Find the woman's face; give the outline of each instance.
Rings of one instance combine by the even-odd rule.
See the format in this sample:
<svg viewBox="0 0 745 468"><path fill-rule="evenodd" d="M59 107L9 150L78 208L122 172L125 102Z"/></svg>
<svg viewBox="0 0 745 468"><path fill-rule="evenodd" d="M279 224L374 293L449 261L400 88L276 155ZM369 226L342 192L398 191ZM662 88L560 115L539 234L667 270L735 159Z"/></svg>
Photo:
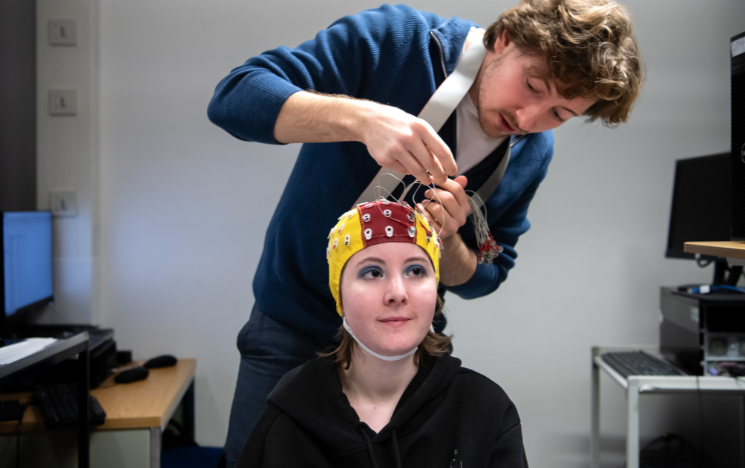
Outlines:
<svg viewBox="0 0 745 468"><path fill-rule="evenodd" d="M421 343L430 327L436 306L437 284L434 268L428 255L423 249L414 244L394 242L374 245L359 251L349 259L342 274L341 285L342 308L348 324L360 341L377 353L387 356L394 356L406 353Z"/></svg>

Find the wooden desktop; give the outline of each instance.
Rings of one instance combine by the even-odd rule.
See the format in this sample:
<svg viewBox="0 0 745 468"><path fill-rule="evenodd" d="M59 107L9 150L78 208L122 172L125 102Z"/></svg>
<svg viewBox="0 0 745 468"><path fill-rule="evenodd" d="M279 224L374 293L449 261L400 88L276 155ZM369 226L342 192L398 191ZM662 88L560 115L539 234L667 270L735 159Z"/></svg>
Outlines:
<svg viewBox="0 0 745 468"><path fill-rule="evenodd" d="M182 400L184 400L184 422L187 430L193 438L193 386L196 364L196 359L179 359L176 366L151 370L148 379L127 384L116 384L111 375L99 387L91 391L107 414L105 423L101 426L91 428L90 452L91 467L114 468L135 466L160 468L160 445L161 435ZM77 462L74 427L69 430L46 430L40 408L32 404L26 411L21 426L21 460L23 466L73 467ZM17 422L1 422L0 427L0 468L15 466ZM19 399L22 403L30 401L31 393L0 395L0 399Z"/></svg>
<svg viewBox="0 0 745 468"><path fill-rule="evenodd" d="M684 245L684 251L690 253L701 254L740 260L745 260L745 242L722 241L720 242L686 242Z"/></svg>

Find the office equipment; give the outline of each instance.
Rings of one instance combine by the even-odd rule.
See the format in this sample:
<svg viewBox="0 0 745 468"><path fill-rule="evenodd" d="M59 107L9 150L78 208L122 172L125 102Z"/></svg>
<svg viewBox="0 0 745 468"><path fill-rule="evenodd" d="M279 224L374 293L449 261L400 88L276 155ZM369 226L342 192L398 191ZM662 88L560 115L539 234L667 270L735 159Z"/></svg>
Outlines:
<svg viewBox="0 0 745 468"><path fill-rule="evenodd" d="M89 384L91 389L98 387L104 379L110 375L113 368L117 367L116 358L116 343L113 329L96 327L89 325L30 325L23 328L23 334L28 336L66 338L85 331L89 334L90 374L90 380ZM75 360L66 361L39 375L37 379L42 383L69 382L69 376L74 374ZM31 390L34 386L29 383L26 390Z"/></svg>
<svg viewBox="0 0 745 468"><path fill-rule="evenodd" d="M33 395L33 399L43 413L46 427L51 429L55 428L75 426L78 418L77 385L73 384L57 383L38 386ZM106 414L94 396L88 395L88 419L91 425L98 426L104 424Z"/></svg>
<svg viewBox="0 0 745 468"><path fill-rule="evenodd" d="M114 378L115 382L122 384L130 383L146 379L149 374L149 370L143 367L139 366L121 372L117 374Z"/></svg>
<svg viewBox="0 0 745 468"><path fill-rule="evenodd" d="M682 292L668 287L662 287L660 292L662 317L660 328L660 351L670 361L692 375L735 375L741 372L745 373L745 293L721 294L716 292L705 295Z"/></svg>
<svg viewBox="0 0 745 468"><path fill-rule="evenodd" d="M180 421L185 437L194 439L194 380L196 365L196 359L180 359L175 367L152 370L148 379L127 385L114 385L113 376L109 376L99 388L91 391L91 395L95 396L106 413L106 419L103 425L91 428L90 449L91 460L98 460L101 467L113 464L111 447L125 448L115 453L117 467L125 468L160 467L161 435L175 413L181 416ZM75 463L75 446L69 447L69 438L63 430L47 430L39 406L31 405L26 412L20 427L24 466L68 466ZM0 422L0 453L14 453L18 422ZM20 400L22 404L31 401L32 393L19 393L0 397ZM38 450L41 446L55 450Z"/></svg>
<svg viewBox="0 0 745 468"><path fill-rule="evenodd" d="M602 355L602 359L624 378L631 376L648 375L662 376L665 375L687 375L665 361L642 351L620 351L618 352L609 352Z"/></svg>
<svg viewBox="0 0 745 468"><path fill-rule="evenodd" d="M0 348L0 365L6 365L32 355L57 341L53 338L28 338L30 339L12 340L16 342L10 344L6 344Z"/></svg>
<svg viewBox="0 0 745 468"><path fill-rule="evenodd" d="M30 212L2 212L0 218L2 234L2 248L0 259L3 267L0 271L0 295L2 299L4 313L0 317L0 337L11 337L18 326L23 323L24 317L30 312L50 303L53 299L52 248L52 219L50 211L32 211Z"/></svg>
<svg viewBox="0 0 745 468"><path fill-rule="evenodd" d="M695 259L696 255L685 251L684 243L696 241L729 241L731 234L731 219L732 188L728 182L731 178L731 155L727 153L677 160L676 165L670 216L667 245L665 258ZM714 275L712 285L726 284L735 285L742 273L742 266L729 266L726 260L713 256L702 255L701 260L715 263Z"/></svg>
<svg viewBox="0 0 745 468"><path fill-rule="evenodd" d="M617 383L626 390L627 417L626 446L626 468L639 468L640 445L639 440L640 433L639 420L640 394L700 392L714 392L736 394L745 394L745 379L738 379L727 377L703 376L631 376L624 378L601 357L604 353L634 350L642 350L654 356L660 356L657 347L648 347L620 348L592 347L592 385L591 412L592 416L591 457L591 468L600 468L600 371L605 372ZM741 446L739 468L745 468L745 453ZM740 442L745 436L745 426L740 425Z"/></svg>
<svg viewBox="0 0 745 468"><path fill-rule="evenodd" d="M0 367L0 389L32 376L65 360L77 355L77 362L76 375L79 390L77 396L79 406L85 406L88 401L88 368L88 334L84 332L69 338L59 340L33 354ZM88 468L90 460L89 441L89 428L87 418L83 417L81 412L77 426L77 451L78 467L83 468ZM17 422L0 423L0 426L7 424L12 425L11 431L22 429L23 423L19 427ZM24 415L24 419L31 413L27 410ZM28 397L25 401L21 401L22 404L28 402ZM18 399L11 396L9 399Z"/></svg>
<svg viewBox="0 0 745 468"><path fill-rule="evenodd" d="M177 357L170 355L162 355L150 359L143 364L143 367L150 369L157 368L174 366L177 362Z"/></svg>
<svg viewBox="0 0 745 468"><path fill-rule="evenodd" d="M745 241L745 32L731 38L730 46L731 54L731 149L732 187L731 220L732 224L731 241Z"/></svg>

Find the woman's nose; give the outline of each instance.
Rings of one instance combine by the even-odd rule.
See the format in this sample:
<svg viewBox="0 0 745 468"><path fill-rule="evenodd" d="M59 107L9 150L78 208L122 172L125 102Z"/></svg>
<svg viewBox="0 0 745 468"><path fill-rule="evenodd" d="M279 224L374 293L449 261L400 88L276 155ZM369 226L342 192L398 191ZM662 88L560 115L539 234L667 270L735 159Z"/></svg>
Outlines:
<svg viewBox="0 0 745 468"><path fill-rule="evenodd" d="M403 278L395 277L390 279L386 293L384 299L386 304L390 305L399 304L404 304L407 302L408 298Z"/></svg>

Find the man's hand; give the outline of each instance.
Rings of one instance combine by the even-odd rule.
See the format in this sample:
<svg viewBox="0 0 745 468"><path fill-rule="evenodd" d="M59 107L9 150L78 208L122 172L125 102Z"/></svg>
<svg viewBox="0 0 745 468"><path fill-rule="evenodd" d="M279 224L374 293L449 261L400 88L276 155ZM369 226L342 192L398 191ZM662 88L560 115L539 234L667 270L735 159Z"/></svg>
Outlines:
<svg viewBox="0 0 745 468"><path fill-rule="evenodd" d="M308 92L298 92L288 98L281 110L275 125L275 139L282 143L356 141L362 142L379 165L405 174L413 174L422 184L446 184L448 174L457 174L457 167L451 151L428 123L397 108L368 101Z"/></svg>
<svg viewBox="0 0 745 468"><path fill-rule="evenodd" d="M446 183L448 174L457 174L457 166L449 148L429 124L425 121L394 107L378 105L373 105L369 110L362 127L361 139L372 156L380 166L415 176L423 185L429 185L433 182L439 185Z"/></svg>
<svg viewBox="0 0 745 468"><path fill-rule="evenodd" d="M434 222L433 229L440 234L441 239L446 239L456 233L460 227L464 225L471 210L467 195L464 189L467 183L467 178L464 176L460 176L453 179L449 179L443 184L438 184L439 188L435 188L436 196L432 189L427 190L424 195L433 201L422 207L428 212L430 219Z"/></svg>

